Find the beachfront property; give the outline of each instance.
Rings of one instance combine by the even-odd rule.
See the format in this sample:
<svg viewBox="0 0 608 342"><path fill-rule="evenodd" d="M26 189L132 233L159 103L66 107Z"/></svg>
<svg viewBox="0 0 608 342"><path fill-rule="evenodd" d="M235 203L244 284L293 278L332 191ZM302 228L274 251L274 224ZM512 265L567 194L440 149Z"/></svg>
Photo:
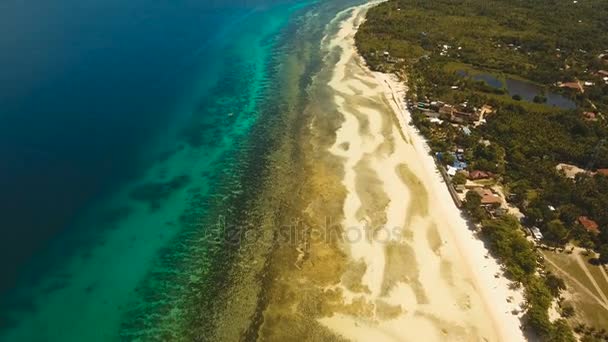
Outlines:
<svg viewBox="0 0 608 342"><path fill-rule="evenodd" d="M451 177L455 176L457 172L466 172L468 165L464 158L464 150L460 149L455 152L456 153L451 152L447 153L452 156L454 161L450 164L446 166L446 170L447 174ZM437 152L435 155L439 161L444 162L445 157L443 153Z"/></svg>
<svg viewBox="0 0 608 342"><path fill-rule="evenodd" d="M564 218L564 213L570 208L558 200L561 189L558 184L552 188L553 198L543 193L544 184L516 182L512 179L526 178L514 171L513 164L535 176L533 168L526 165L528 157L517 161L513 152L522 152L527 157L533 154L527 149L514 148L509 142L511 138L519 140L517 145L526 146L527 118L519 113L513 114L513 124L506 118L513 112L539 113L538 117L544 117L544 113L569 109L569 117L579 125L595 126L604 123L602 102L595 99L598 88L604 85L600 79L608 80L608 72L597 73L597 65L586 69L579 75L549 75L546 79L564 83L541 82L534 86L539 90L534 95L506 83L531 85L521 80L528 75L522 74L519 79L509 79L509 73L517 73L517 69L497 67L494 73L485 72L485 63L471 63L472 57L459 59L457 51L450 49L441 42L441 57L426 73L429 77L415 80L409 89L420 89L420 94L411 94L409 98L415 105L411 107L415 125L426 138L432 151L457 156L457 147L467 147L467 160L451 159L437 164L448 188L454 189L476 230L490 232L514 217L520 220L518 224L509 225L512 231L524 232L531 248L550 246L554 249L570 237L558 241L561 231L572 230L588 238L582 229L597 235L605 218L582 205L581 211L591 217L577 221L577 214ZM579 177L583 175L593 176L604 174L583 163L581 167L569 164L559 164L555 170L542 170L551 178L557 173L582 184L581 180L595 177ZM492 41L492 45L503 46L529 56L538 54L526 52L530 47L518 41ZM479 130L474 129L481 124L485 124L485 116L495 112L492 107L483 103L492 103L501 114L489 119L489 125ZM552 146L568 139L557 139L547 144L531 144L535 148L551 151ZM575 65L561 57L569 54L568 49L558 50L557 58L564 59L563 70ZM451 77L462 72L480 77L472 80L456 80ZM492 82L479 82L488 74L501 85L490 88ZM581 159L561 157L555 161L575 164ZM479 194L482 210L478 205L477 196L466 196L470 191ZM538 158L549 159L550 152L542 152ZM513 129L512 137L504 130L501 125ZM592 217L601 222L600 227L590 223ZM439 82L438 73L445 73L445 82ZM585 246L592 246L596 238L590 237ZM545 131L537 129L534 136L544 136ZM550 125L546 125L548 137L552 131ZM541 275L545 265L538 265ZM445 59L453 56L451 62L446 64ZM505 237L496 235L493 239L500 240ZM602 161L595 166L606 167ZM545 124L544 120L536 120L540 124ZM484 53L482 48L475 56ZM437 8L437 13L443 13L441 8ZM564 132L569 132L566 122ZM558 311L552 321L560 316ZM468 163L464 170L461 163ZM492 155L492 160L488 160L487 155ZM467 101L475 105L467 106ZM446 102L435 101L439 98ZM505 64L511 67L510 61Z"/></svg>
<svg viewBox="0 0 608 342"><path fill-rule="evenodd" d="M475 126L484 123L484 117L495 112L494 108L486 103L480 108L469 107L466 102L462 104L456 105L449 104L441 101L422 102L422 101L417 103L415 108L423 112L429 118L440 118L459 125L470 124L475 124ZM471 134L471 129L467 127L462 129L467 136Z"/></svg>
<svg viewBox="0 0 608 342"><path fill-rule="evenodd" d="M481 198L481 206L497 207L501 205L503 200L490 189L486 188L475 188L470 191L472 191L476 192Z"/></svg>
<svg viewBox="0 0 608 342"><path fill-rule="evenodd" d="M478 170L474 170L468 173L468 179L473 180L479 180L491 178L491 173L483 171Z"/></svg>

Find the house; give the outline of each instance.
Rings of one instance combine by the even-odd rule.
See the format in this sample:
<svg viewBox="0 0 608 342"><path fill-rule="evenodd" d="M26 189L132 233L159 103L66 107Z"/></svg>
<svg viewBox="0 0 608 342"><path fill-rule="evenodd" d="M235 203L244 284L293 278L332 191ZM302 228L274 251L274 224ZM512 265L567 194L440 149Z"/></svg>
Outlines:
<svg viewBox="0 0 608 342"><path fill-rule="evenodd" d="M583 112L583 119L587 121L597 121L597 118L595 113L593 112Z"/></svg>
<svg viewBox="0 0 608 342"><path fill-rule="evenodd" d="M451 122L452 121L459 123L470 122L479 120L479 113L477 113L473 111L469 111L469 110L465 108L462 108L457 110L453 110L451 118Z"/></svg>
<svg viewBox="0 0 608 342"><path fill-rule="evenodd" d="M486 113L493 113L494 111L493 107L487 104L484 104L481 108L481 112Z"/></svg>
<svg viewBox="0 0 608 342"><path fill-rule="evenodd" d="M467 136L471 135L472 132L470 128L465 126L465 127L462 128L463 133Z"/></svg>
<svg viewBox="0 0 608 342"><path fill-rule="evenodd" d="M503 203L502 202L501 198L493 193L490 189L482 188L476 188L471 191L474 191L481 196L481 204L484 205L495 206L499 206Z"/></svg>
<svg viewBox="0 0 608 342"><path fill-rule="evenodd" d="M495 209L492 214L497 217L501 217L507 214L508 212L507 208L499 207Z"/></svg>
<svg viewBox="0 0 608 342"><path fill-rule="evenodd" d="M595 221L591 219L586 216L581 216L578 218L578 222L589 232L595 234L599 234L599 227L598 225Z"/></svg>
<svg viewBox="0 0 608 342"><path fill-rule="evenodd" d="M563 171L566 177L571 179L575 178L577 174L586 172L585 170L580 168L575 165L561 163L556 166L557 171Z"/></svg>
<svg viewBox="0 0 608 342"><path fill-rule="evenodd" d="M436 112L426 109L419 109L424 112L425 116L430 119L437 119L439 118L439 114Z"/></svg>
<svg viewBox="0 0 608 342"><path fill-rule="evenodd" d="M441 101L431 101L430 104L430 109L437 111L439 111L439 109L445 105L445 103Z"/></svg>
<svg viewBox="0 0 608 342"><path fill-rule="evenodd" d="M490 174L486 172L478 170L474 170L469 173L469 179L473 180L477 180L490 178Z"/></svg>
<svg viewBox="0 0 608 342"><path fill-rule="evenodd" d="M605 169L597 169L596 173L604 176L607 176L608 178L608 168L603 168Z"/></svg>
<svg viewBox="0 0 608 342"><path fill-rule="evenodd" d="M604 70L600 70L597 72L598 76L603 77L608 77L608 71Z"/></svg>
<svg viewBox="0 0 608 342"><path fill-rule="evenodd" d="M453 164L452 167L459 171L464 170L467 168L467 163L463 161L456 159Z"/></svg>
<svg viewBox="0 0 608 342"><path fill-rule="evenodd" d="M566 88L578 91L579 92L583 92L583 89L580 83L578 81L576 82L569 82L559 83L558 86L562 88Z"/></svg>
<svg viewBox="0 0 608 342"><path fill-rule="evenodd" d="M536 240L541 240L543 237L542 233L541 233L539 228L537 227L532 227L530 230L530 232Z"/></svg>
<svg viewBox="0 0 608 342"><path fill-rule="evenodd" d="M458 161L465 162L464 150L462 149L458 149L456 152L455 156Z"/></svg>
<svg viewBox="0 0 608 342"><path fill-rule="evenodd" d="M485 104L479 109L478 114L480 118L482 118L486 115L488 115L494 113L495 111L492 106L488 105L489 104Z"/></svg>
<svg viewBox="0 0 608 342"><path fill-rule="evenodd" d="M439 109L439 113L441 116L442 117L450 119L452 116L454 111L454 107L450 105L444 105Z"/></svg>

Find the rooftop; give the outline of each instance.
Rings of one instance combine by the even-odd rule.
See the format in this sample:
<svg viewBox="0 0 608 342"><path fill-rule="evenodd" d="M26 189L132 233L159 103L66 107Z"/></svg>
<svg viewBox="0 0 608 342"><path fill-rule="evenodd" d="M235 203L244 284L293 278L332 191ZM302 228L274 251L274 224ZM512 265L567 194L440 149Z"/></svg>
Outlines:
<svg viewBox="0 0 608 342"><path fill-rule="evenodd" d="M469 173L469 179L475 180L479 179L483 179L490 178L490 175L486 172L478 170L474 170Z"/></svg>
<svg viewBox="0 0 608 342"><path fill-rule="evenodd" d="M490 189L482 188L477 188L472 190L474 191L480 195L481 199L481 204L484 205L496 205L496 204L500 205L502 202L501 198L493 193Z"/></svg>
<svg viewBox="0 0 608 342"><path fill-rule="evenodd" d="M599 227L597 223L593 220L589 218L586 216L580 216L578 219L579 223L588 231L595 234L599 234Z"/></svg>

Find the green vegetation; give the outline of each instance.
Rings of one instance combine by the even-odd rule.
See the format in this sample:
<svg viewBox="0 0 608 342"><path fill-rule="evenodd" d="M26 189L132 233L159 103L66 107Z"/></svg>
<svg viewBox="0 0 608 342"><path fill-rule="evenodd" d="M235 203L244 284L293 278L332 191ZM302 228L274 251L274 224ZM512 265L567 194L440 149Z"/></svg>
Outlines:
<svg viewBox="0 0 608 342"><path fill-rule="evenodd" d="M490 243L490 250L496 254L504 263L507 276L511 279L521 282L527 281L529 277L533 276L536 270L537 256L533 245L527 240L522 232L516 219L510 216L506 216L495 220L484 221L482 231Z"/></svg>
<svg viewBox="0 0 608 342"><path fill-rule="evenodd" d="M371 9L356 37L357 47L372 69L404 75L411 90L408 95L410 103L439 101L468 108L490 105L496 112L485 117L487 123L471 130L470 134L463 134L461 129L446 120L442 123L431 123L422 110L412 110L413 122L427 139L432 150L447 155L459 148L463 148L469 171L476 170L491 172L507 191L508 200L525 215L524 226L538 227L548 245L563 246L569 242L599 252L598 262L608 263L608 177L595 173L595 169L608 168L608 125L603 113L608 113L608 86L598 71L608 69L608 59L600 57L608 51L608 9L603 0L591 0L575 3L567 1L506 1L392 0ZM507 276L525 286L528 302L526 321L545 341L574 341L573 336L565 320L549 322L547 309L563 287L563 282L553 274L539 275L535 248L525 237L518 221L508 216L490 220L489 215L482 207L479 195L469 190L463 206L473 221L480 224L493 253L503 261ZM506 89L506 79L526 81L541 90L532 98ZM572 100L578 107L574 110L564 110L548 105L550 93L559 94ZM588 171L569 177L556 168L559 163L571 164ZM579 222L582 215L597 222L599 232L584 228ZM557 87L558 82L587 82L582 93L578 89ZM573 315L572 309L562 309L563 318ZM595 112L596 120L590 120L582 112ZM462 184L462 175L452 178L453 184Z"/></svg>
<svg viewBox="0 0 608 342"><path fill-rule="evenodd" d="M466 192L466 198L463 204L463 207L469 215L469 216L474 222L479 223L488 218L488 216L484 209L481 206L481 198L479 194L473 191Z"/></svg>
<svg viewBox="0 0 608 342"><path fill-rule="evenodd" d="M568 292L576 294L572 296L564 296L565 300L560 303L562 315L579 334L589 334L589 328L595 327L596 332L608 328L608 303L604 298L608 293L608 279L599 267L592 266L588 261L593 260L576 251L569 253L561 253L543 249L542 253L547 268L551 273L560 277L568 288Z"/></svg>
<svg viewBox="0 0 608 342"><path fill-rule="evenodd" d="M465 184L467 179L465 174L461 172L459 172L452 178L452 182L457 185L461 185Z"/></svg>
<svg viewBox="0 0 608 342"><path fill-rule="evenodd" d="M599 235L588 232L578 223L578 218L582 215L588 216L597 222L600 227L608 227L608 177L600 175L580 174L573 180L556 170L556 164L561 163L575 164L584 167L591 165L604 168L608 166L608 144L603 142L608 138L608 130L604 124L586 122L573 112L566 112L541 115L522 111L514 108L506 108L480 128L480 134L504 148L506 153L506 164L503 181L511 191L511 201L520 208L527 218L527 225L540 227L546 239L550 244L563 245L572 239L585 248L595 248L599 253L608 243L608 229L602 229ZM535 193L534 197L530 199L530 193ZM556 209L551 211L550 206Z"/></svg>
<svg viewBox="0 0 608 342"><path fill-rule="evenodd" d="M525 237L516 218L507 215L497 219L483 221L482 233L490 243L489 247L492 253L502 261L507 276L511 279L524 284L527 307L525 320L529 328L533 329L544 341L575 341L574 336L564 321L560 320L552 323L549 318L548 312L554 297L558 295L561 290L565 288L563 281L551 274L543 278L538 276L537 272L539 256L534 247Z"/></svg>
<svg viewBox="0 0 608 342"><path fill-rule="evenodd" d="M598 57L608 46L608 20L608 8L602 0L579 1L576 5L570 1L534 1L516 0L507 2L498 0L482 1L468 0L456 2L445 0L393 0L369 10L367 22L357 32L357 46L371 67L377 70L390 71L407 69L418 94L436 97L450 96L452 85L464 86L481 95L493 91L484 91L475 81L463 79L453 72L462 68L454 67L454 63L470 66L464 71L481 70L502 75L510 75L537 83L566 94L582 106L588 106L587 100L591 100L603 112L608 111L608 88L596 71L608 68ZM596 83L582 94L557 88L553 85L558 81L568 82L577 79ZM384 50L390 52L390 61L383 55Z"/></svg>

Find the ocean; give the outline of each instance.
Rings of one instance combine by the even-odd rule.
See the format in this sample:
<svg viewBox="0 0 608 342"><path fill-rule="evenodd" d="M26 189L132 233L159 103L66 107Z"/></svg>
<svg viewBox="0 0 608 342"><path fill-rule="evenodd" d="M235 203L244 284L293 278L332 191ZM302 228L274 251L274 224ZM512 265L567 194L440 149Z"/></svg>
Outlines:
<svg viewBox="0 0 608 342"><path fill-rule="evenodd" d="M237 0L168 2L164 1L62 0L45 3L11 0L0 3L0 217L0 341L82 341L203 339L223 322L219 316L231 279L229 273L239 256L242 232L256 231L256 201L269 193L261 190L264 181L268 182L270 156L289 134L285 130L297 124L298 110L306 100L306 89L321 61L320 42L327 24L340 11L360 1Z"/></svg>

